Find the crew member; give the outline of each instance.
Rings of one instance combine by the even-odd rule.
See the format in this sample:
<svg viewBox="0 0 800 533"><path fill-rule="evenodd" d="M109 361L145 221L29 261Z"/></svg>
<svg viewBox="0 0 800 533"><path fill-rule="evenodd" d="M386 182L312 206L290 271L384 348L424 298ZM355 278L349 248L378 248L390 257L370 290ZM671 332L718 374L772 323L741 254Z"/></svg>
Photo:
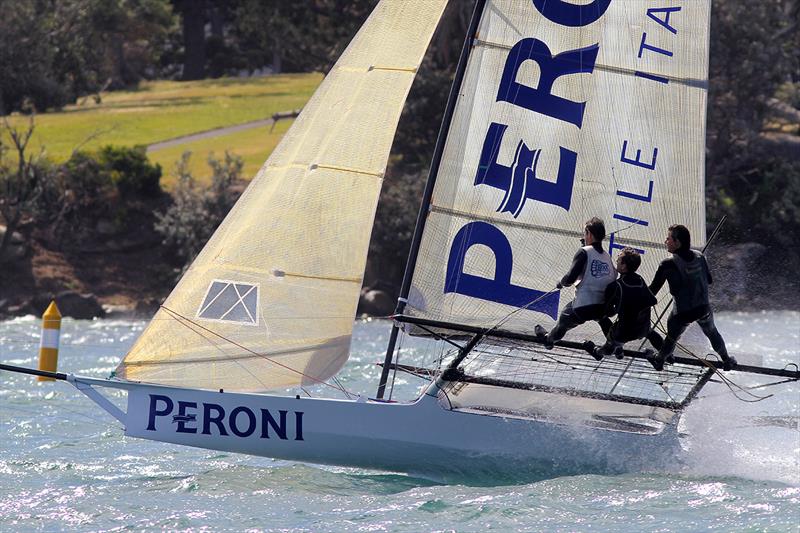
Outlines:
<svg viewBox="0 0 800 533"><path fill-rule="evenodd" d="M661 371L665 362L669 363L673 362L673 351L678 340L691 322L697 322L706 336L711 342L713 348L722 360L724 370L733 370L737 365L736 359L728 354L724 341L714 324L713 313L709 305L708 287L713 281L704 254L690 248L690 232L684 225L674 225L669 227L665 243L667 250L674 255L661 263L649 287L651 292L656 296L666 280L669 286L669 290L674 299L674 304L667 322L667 337L662 343L661 337L653 331L648 337L658 350L658 354L648 358L655 369Z"/></svg>
<svg viewBox="0 0 800 533"><path fill-rule="evenodd" d="M554 327L549 333L540 325L535 325L535 332L548 349L552 348L555 342L563 338L567 331L589 320L597 321L605 316L604 292L608 284L616 280L616 274L611 257L602 247L602 242L605 237L605 229L603 221L596 216L585 223L582 242L583 246L576 252L569 270L556 287L560 289L578 282L574 300L563 309Z"/></svg>
<svg viewBox="0 0 800 533"><path fill-rule="evenodd" d="M633 248L624 248L616 260L616 269L621 275L616 281L609 284L605 290L605 304L606 316L599 321L607 340L603 346L595 347L589 342L592 354L598 361L613 352L618 359L623 359L623 343L643 338L647 335L650 329L650 321L651 309L657 302L643 278L636 273L641 263L641 255ZM613 323L608 317L618 315L617 321Z"/></svg>

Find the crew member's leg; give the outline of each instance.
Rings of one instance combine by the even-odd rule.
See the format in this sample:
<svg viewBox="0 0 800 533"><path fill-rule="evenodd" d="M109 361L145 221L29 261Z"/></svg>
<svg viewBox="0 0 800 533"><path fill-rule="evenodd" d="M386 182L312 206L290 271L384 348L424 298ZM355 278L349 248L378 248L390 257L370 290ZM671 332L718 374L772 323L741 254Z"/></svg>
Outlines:
<svg viewBox="0 0 800 533"><path fill-rule="evenodd" d="M682 316L674 312L670 314L667 323L667 335L658 353L655 357L648 358L655 369L659 371L663 369L664 362L672 359L674 349L678 340L691 322L686 322Z"/></svg>
<svg viewBox="0 0 800 533"><path fill-rule="evenodd" d="M724 340L716 328L713 317L713 312L709 311L707 315L697 320L698 325L700 326L703 332L710 341L714 350L720 357L723 362L723 369L727 371L736 368L737 364L736 360L728 354Z"/></svg>
<svg viewBox="0 0 800 533"><path fill-rule="evenodd" d="M557 323L549 333L540 325L537 324L534 331L539 336L544 338L545 347L552 348L554 343L563 338L567 331L585 322L585 319L575 312L573 305L574 302L570 302L562 311L558 318Z"/></svg>

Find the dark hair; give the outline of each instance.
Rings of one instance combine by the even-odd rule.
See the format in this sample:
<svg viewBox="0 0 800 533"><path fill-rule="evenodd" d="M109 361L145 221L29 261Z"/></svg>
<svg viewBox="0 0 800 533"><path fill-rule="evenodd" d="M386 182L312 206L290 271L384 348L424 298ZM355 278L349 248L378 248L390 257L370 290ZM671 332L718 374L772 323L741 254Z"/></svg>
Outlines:
<svg viewBox="0 0 800 533"><path fill-rule="evenodd" d="M605 237L605 229L603 220L597 217L593 217L585 223L585 229L589 231L597 241L602 241Z"/></svg>
<svg viewBox="0 0 800 533"><path fill-rule="evenodd" d="M634 249L629 247L625 247L621 252L619 257L622 262L627 268L627 272L631 273L636 272L641 264L641 257L639 253Z"/></svg>
<svg viewBox="0 0 800 533"><path fill-rule="evenodd" d="M681 246L679 247L682 249L689 249L691 245L691 239L689 230L685 226L681 225L673 225L668 228L673 239L680 241Z"/></svg>

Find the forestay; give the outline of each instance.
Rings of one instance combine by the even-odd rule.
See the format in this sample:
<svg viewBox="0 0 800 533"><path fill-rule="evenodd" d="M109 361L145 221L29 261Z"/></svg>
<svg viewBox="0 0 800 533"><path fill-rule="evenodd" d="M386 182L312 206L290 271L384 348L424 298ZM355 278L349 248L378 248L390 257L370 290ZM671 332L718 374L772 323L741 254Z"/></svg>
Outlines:
<svg viewBox="0 0 800 533"><path fill-rule="evenodd" d="M534 323L551 324L560 309L573 298L572 289L547 294L568 268L587 218L600 215L606 222L612 253L630 245L644 254L640 272L648 281L665 255L663 242L668 224L683 223L692 231L694 247L702 247L705 239L704 177L705 116L708 67L709 1L596 0L579 4L557 0L486 0L451 123L427 216L405 313L415 318L488 328L507 316L501 328L513 332L530 332ZM537 301L526 310L507 317L512 311Z"/></svg>
<svg viewBox="0 0 800 533"><path fill-rule="evenodd" d="M383 0L375 9L294 124L117 369L117 375L125 379L201 388L254 391L319 382L335 374L347 360L353 323L378 196L395 129L410 86L447 0Z"/></svg>

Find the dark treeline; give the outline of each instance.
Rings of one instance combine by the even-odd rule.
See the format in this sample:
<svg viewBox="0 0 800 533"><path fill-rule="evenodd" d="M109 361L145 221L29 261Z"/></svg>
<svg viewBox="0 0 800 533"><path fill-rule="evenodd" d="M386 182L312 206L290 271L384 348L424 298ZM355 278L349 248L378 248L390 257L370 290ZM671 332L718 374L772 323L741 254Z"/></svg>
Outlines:
<svg viewBox="0 0 800 533"><path fill-rule="evenodd" d="M100 98L101 91L135 86L142 79L198 79L253 72L327 72L378 1L374 0L87 0L0 0L0 114L55 109L88 97ZM710 77L707 134L707 192L709 225L726 213L730 216L722 240L729 242L756 242L769 249L782 249L780 270L800 270L800 253L793 242L800 222L800 94L800 0L714 0L712 10ZM398 130L372 240L367 282L381 281L395 290L401 277L420 198L454 68L474 2L466 0L451 1L413 87Z"/></svg>

